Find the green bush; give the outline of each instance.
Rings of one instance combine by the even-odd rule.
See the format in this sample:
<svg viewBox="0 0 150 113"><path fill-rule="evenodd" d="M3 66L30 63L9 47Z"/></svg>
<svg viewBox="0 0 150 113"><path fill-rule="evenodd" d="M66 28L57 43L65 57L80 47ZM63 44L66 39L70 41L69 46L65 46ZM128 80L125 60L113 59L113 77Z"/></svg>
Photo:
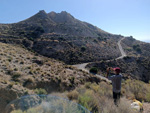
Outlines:
<svg viewBox="0 0 150 113"><path fill-rule="evenodd" d="M90 74L91 73L97 74L98 70L96 67L92 67L90 70Z"/></svg>
<svg viewBox="0 0 150 113"><path fill-rule="evenodd" d="M89 110L93 112L99 111L98 110L98 104L96 103L98 103L96 98L95 97L94 92L91 90L86 90L86 92L82 95L80 95L78 99L78 103L80 104Z"/></svg>
<svg viewBox="0 0 150 113"><path fill-rule="evenodd" d="M40 88L36 88L35 91L35 93L40 95L43 94L47 94L47 91L44 89Z"/></svg>

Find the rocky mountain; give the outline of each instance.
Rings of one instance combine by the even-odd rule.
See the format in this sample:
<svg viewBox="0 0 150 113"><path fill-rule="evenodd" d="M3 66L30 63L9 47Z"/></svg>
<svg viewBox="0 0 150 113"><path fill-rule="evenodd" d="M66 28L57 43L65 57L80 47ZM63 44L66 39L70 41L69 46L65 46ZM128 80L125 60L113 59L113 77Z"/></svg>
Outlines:
<svg viewBox="0 0 150 113"><path fill-rule="evenodd" d="M46 33L52 33L69 35L78 36L82 36L95 37L100 35L100 37L102 33L103 34L110 35L97 27L85 22L80 21L76 19L71 15L68 13L64 11L63 11L60 13L51 12L47 14L44 10L38 12L38 13L31 17L25 20L14 24L6 25L1 25L1 34L8 34L13 35L13 33L18 33L14 35L21 35L25 37L27 36L25 35L29 35L29 29L31 33L37 33L35 34ZM9 26L9 28L7 29L6 26ZM33 38L38 37L34 36L34 37L30 36ZM7 30L5 29L9 30L9 32L5 31ZM34 31L31 31L32 30Z"/></svg>
<svg viewBox="0 0 150 113"><path fill-rule="evenodd" d="M80 21L81 20L76 19L70 14L64 11L60 12L62 13L57 13L53 12L47 13L45 11L41 11L26 20L17 23L11 24L6 24L0 25L0 41L8 43L15 43L23 45L29 49L30 49L39 53L42 55L61 60L65 62L65 63L72 64L90 61L94 61L104 59L110 59L118 57L120 53L117 46L116 47L117 42L122 36L118 35L114 35L106 32L88 23Z"/></svg>

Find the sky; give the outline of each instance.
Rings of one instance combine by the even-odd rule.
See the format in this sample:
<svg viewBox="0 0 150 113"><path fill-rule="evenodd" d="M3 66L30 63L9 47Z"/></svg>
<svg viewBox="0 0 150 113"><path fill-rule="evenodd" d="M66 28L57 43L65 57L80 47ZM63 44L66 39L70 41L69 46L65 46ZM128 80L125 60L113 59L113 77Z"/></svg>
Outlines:
<svg viewBox="0 0 150 113"><path fill-rule="evenodd" d="M93 25L98 27L103 30L113 34L119 34L125 36L133 36L135 39L143 41L150 41L150 0L0 0L0 23L15 23L23 20L26 19L35 14L40 10L44 10L48 13L52 11L56 11L54 12L59 13L62 11L66 11L76 18L82 21L84 21L93 24Z"/></svg>

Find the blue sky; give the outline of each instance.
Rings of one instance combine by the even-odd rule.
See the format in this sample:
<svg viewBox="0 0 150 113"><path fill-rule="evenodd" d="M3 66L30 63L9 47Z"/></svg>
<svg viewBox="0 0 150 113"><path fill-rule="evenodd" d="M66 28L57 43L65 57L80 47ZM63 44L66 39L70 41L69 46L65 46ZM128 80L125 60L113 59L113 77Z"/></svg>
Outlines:
<svg viewBox="0 0 150 113"><path fill-rule="evenodd" d="M18 22L27 18L33 15L39 11L40 10L44 10L48 13L52 11L59 13L62 11L66 11L72 15L76 18L82 21L85 21L94 25L108 32L115 34L120 34L124 36L132 36L137 39L140 40L150 40L150 0L0 0L0 23L11 23Z"/></svg>

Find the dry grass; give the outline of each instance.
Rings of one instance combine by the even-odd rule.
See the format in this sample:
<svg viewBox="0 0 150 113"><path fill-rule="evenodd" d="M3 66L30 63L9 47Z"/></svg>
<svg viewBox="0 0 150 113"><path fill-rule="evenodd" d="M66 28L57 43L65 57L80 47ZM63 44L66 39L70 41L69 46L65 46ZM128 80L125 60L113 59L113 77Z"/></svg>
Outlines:
<svg viewBox="0 0 150 113"><path fill-rule="evenodd" d="M79 93L75 90L71 91L71 92L67 94L67 97L71 100L77 100L79 96Z"/></svg>
<svg viewBox="0 0 150 113"><path fill-rule="evenodd" d="M149 95L148 89L142 93L143 92L140 92L147 84L144 83L139 81L125 81L127 82L123 84L123 86L122 90L126 91L123 93L119 103L118 106L115 105L113 101L112 94L112 86L105 82L101 82L98 84L88 82L83 86L79 88L77 88L73 91L68 93L67 95L69 99L74 100L78 103L80 104L89 110L94 113L137 113L139 112L131 108L130 103L131 105L131 100L130 102L129 97L133 99L133 98L137 97L136 99L138 100L139 98L135 95L139 95L134 93L134 91L138 89L134 88L136 87L136 86L140 88L138 93L142 94L142 97L146 97L145 96L144 94ZM135 86L130 84L136 84L134 83L139 84ZM138 86L142 86L143 84L143 87L140 87ZM129 95L128 94L127 96L128 92L130 92ZM128 99L126 99L126 95L127 97ZM147 98L146 98L144 99L149 99Z"/></svg>
<svg viewBox="0 0 150 113"><path fill-rule="evenodd" d="M141 101L142 102L143 101L150 102L150 84L147 84L141 81L135 80L131 80L130 79L126 80L123 84L123 88L124 92L127 97L127 98L132 99L136 99Z"/></svg>

